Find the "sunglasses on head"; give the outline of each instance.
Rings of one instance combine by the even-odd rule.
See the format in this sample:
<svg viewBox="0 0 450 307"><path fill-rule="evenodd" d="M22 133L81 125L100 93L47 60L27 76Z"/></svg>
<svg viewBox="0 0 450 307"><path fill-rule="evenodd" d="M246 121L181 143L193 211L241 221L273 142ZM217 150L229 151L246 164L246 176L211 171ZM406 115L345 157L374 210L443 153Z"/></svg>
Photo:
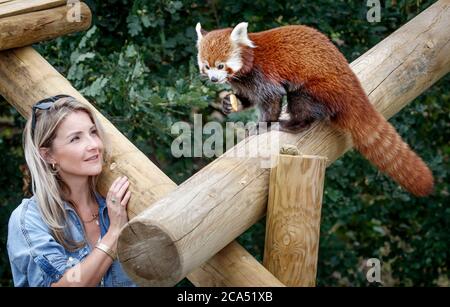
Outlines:
<svg viewBox="0 0 450 307"><path fill-rule="evenodd" d="M32 106L32 116L31 133L33 138L34 136L34 132L36 125L36 111L37 109L42 110L46 110L50 109L53 104L58 100L62 98L68 98L73 96L65 95L55 95L57 96L52 96L41 100L36 103Z"/></svg>

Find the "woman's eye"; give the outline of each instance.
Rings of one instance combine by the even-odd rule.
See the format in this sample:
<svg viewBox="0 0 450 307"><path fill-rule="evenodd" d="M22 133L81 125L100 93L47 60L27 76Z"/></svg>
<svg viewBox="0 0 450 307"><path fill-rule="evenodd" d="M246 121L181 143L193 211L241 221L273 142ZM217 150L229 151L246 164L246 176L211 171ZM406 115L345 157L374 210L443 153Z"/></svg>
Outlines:
<svg viewBox="0 0 450 307"><path fill-rule="evenodd" d="M225 65L221 64L216 67L220 70L224 68L224 66Z"/></svg>
<svg viewBox="0 0 450 307"><path fill-rule="evenodd" d="M70 141L70 142L74 142L74 141L79 139L79 137L77 136L75 137L73 137Z"/></svg>
<svg viewBox="0 0 450 307"><path fill-rule="evenodd" d="M91 133L96 134L97 134L97 130L92 130Z"/></svg>

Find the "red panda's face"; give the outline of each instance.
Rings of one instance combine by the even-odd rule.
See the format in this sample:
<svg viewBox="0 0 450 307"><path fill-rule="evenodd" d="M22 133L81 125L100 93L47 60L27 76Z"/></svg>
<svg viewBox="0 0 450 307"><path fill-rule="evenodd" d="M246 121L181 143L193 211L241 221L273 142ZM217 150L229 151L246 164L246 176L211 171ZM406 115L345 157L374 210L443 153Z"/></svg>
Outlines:
<svg viewBox="0 0 450 307"><path fill-rule="evenodd" d="M247 23L241 23L233 29L230 28L212 31L207 33L201 29L198 23L196 29L198 37L197 43L198 53L198 63L201 74L208 77L211 82L216 83L224 83L228 81L243 67L242 52L242 45L253 46L247 35L246 29Z"/></svg>
<svg viewBox="0 0 450 307"><path fill-rule="evenodd" d="M226 83L232 75L238 71L239 71L242 66L242 62L238 46L233 46L229 38L232 29L227 29L225 30L218 30L206 34L198 44L198 62L200 73L208 77L211 82L216 83Z"/></svg>

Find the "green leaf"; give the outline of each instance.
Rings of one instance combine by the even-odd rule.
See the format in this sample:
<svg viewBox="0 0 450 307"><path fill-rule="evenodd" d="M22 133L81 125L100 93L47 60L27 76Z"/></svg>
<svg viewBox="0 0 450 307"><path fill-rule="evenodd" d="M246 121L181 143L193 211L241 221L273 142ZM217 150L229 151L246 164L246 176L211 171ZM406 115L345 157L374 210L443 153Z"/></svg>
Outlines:
<svg viewBox="0 0 450 307"><path fill-rule="evenodd" d="M93 59L95 57L95 53L91 52L87 52L85 53L77 55L79 56L75 59L74 63L78 63L82 62L87 59Z"/></svg>
<svg viewBox="0 0 450 307"><path fill-rule="evenodd" d="M105 77L102 76L94 81L91 85L86 88L82 89L81 92L86 95L91 97L95 97L99 95L100 94L107 83L109 79Z"/></svg>
<svg viewBox="0 0 450 307"><path fill-rule="evenodd" d="M128 45L125 52L125 56L129 58L135 57L138 54L134 45Z"/></svg>
<svg viewBox="0 0 450 307"><path fill-rule="evenodd" d="M131 36L137 36L142 30L142 28L139 17L135 15L129 15L127 18L128 28L128 32L129 32Z"/></svg>

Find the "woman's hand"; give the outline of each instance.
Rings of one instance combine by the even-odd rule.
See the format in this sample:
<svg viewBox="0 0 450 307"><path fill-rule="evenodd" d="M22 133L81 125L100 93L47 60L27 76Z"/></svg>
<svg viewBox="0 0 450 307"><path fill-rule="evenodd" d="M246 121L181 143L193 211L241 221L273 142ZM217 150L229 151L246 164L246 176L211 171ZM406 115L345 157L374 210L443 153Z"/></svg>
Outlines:
<svg viewBox="0 0 450 307"><path fill-rule="evenodd" d="M110 222L110 226L107 232L111 231L114 235L118 236L121 229L128 221L127 210L126 212L127 205L131 195L131 192L127 190L129 186L129 182L127 176L123 176L116 179L111 186L107 194L106 200Z"/></svg>

